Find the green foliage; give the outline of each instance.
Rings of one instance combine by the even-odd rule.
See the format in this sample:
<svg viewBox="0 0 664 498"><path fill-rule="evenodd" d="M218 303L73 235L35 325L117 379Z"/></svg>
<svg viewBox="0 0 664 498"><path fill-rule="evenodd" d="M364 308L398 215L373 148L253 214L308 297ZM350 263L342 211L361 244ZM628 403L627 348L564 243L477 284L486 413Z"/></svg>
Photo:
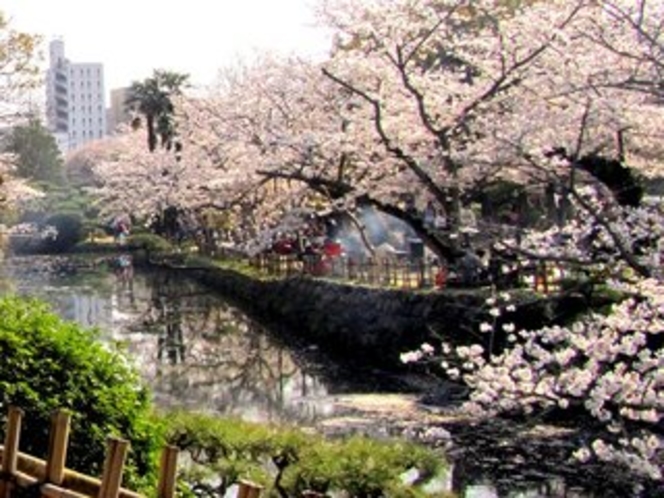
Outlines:
<svg viewBox="0 0 664 498"><path fill-rule="evenodd" d="M44 240L44 251L51 253L59 253L66 252L77 244L83 237L83 221L81 215L77 213L57 213L44 219L44 225L54 227L57 232L54 238Z"/></svg>
<svg viewBox="0 0 664 498"><path fill-rule="evenodd" d="M30 222L42 226L55 226L59 232L59 236L51 240L22 241L15 249L20 252L61 252L66 251L85 238L99 225L98 218L99 211L91 201L89 195L80 189L72 187L66 184L55 184L51 182L42 181L35 184L44 193L44 197L32 202L29 210L24 210L16 221Z"/></svg>
<svg viewBox="0 0 664 498"><path fill-rule="evenodd" d="M30 237L16 237L11 239L11 249L16 253L23 254L46 253L50 254L57 253L62 253L70 250L80 242L87 234L83 222L83 218L79 213L73 212L60 212L43 219L39 218L32 220L38 224L44 232L42 233L37 233Z"/></svg>
<svg viewBox="0 0 664 498"><path fill-rule="evenodd" d="M16 166L18 175L24 178L60 183L63 178L63 159L53 136L41 123L39 119L33 118L27 124L14 127L7 139L3 150L16 154L17 158Z"/></svg>
<svg viewBox="0 0 664 498"><path fill-rule="evenodd" d="M42 40L40 36L20 31L14 27L11 16L0 10L0 65L3 69L3 91L0 95L0 100L4 106L21 102L20 98L25 96L27 90L40 88L40 75L42 71L40 64L40 44Z"/></svg>
<svg viewBox="0 0 664 498"><path fill-rule="evenodd" d="M379 441L357 436L346 439L329 439L292 428L261 425L233 419L219 419L199 414L174 413L168 416L167 438L170 442L188 453L193 464L184 472L183 478L198 496L223 495L230 486L242 479L248 479L263 485L269 493L279 492L283 496L299 496L303 491L310 490L321 492L343 491L352 496L419 496L418 485L426 482L440 471L443 462L440 456L421 446L403 441ZM405 484L400 475L411 469L417 469L420 477L415 484Z"/></svg>
<svg viewBox="0 0 664 498"><path fill-rule="evenodd" d="M218 259L214 260L214 265L219 268L242 274L247 277L257 280L263 280L274 279L275 277L271 276L258 268L246 259L232 259Z"/></svg>
<svg viewBox="0 0 664 498"><path fill-rule="evenodd" d="M37 212L50 213L59 211L78 212L89 218L94 218L98 215L99 209L93 205L90 195L79 188L73 187L67 183L63 184L55 184L47 182L40 182L36 186L45 193L44 198L40 201Z"/></svg>
<svg viewBox="0 0 664 498"><path fill-rule="evenodd" d="M119 352L109 350L98 341L93 333L75 324L62 321L43 302L7 297L0 300L0 354L4 360L0 373L0 403L5 414L9 405L18 406L25 411L20 450L44 459L46 454L51 414L58 409L66 409L72 412L72 426L67 463L67 467L92 475L101 475L107 437L111 435L130 440L131 448L127 461L125 485L142 488L153 484L157 450L161 447L159 426L151 416L152 409L148 393L141 385L138 373Z"/></svg>
<svg viewBox="0 0 664 498"><path fill-rule="evenodd" d="M133 82L129 91L129 96L126 103L128 107L137 109L145 118L147 133L148 147L151 152L155 150L159 141L162 147L170 151L173 146L178 151L179 145L174 142L176 134L174 116L174 108L171 97L179 94L188 79L188 75L164 70L155 70L152 76L142 81Z"/></svg>
<svg viewBox="0 0 664 498"><path fill-rule="evenodd" d="M158 235L150 233L138 233L130 236L127 241L128 247L132 249L140 249L144 250L149 254L161 254L174 252L173 245L166 239Z"/></svg>
<svg viewBox="0 0 664 498"><path fill-rule="evenodd" d="M404 488L400 475L409 469L414 468L418 469L424 482L435 474L440 464L439 457L421 447L409 443L397 442L387 443L356 436L346 440L327 442L314 446L307 446L300 456L300 463L288 469L284 480L288 487L300 492L309 489L321 492L327 492L333 490L344 490L352 496L384 496L387 490L394 491Z"/></svg>

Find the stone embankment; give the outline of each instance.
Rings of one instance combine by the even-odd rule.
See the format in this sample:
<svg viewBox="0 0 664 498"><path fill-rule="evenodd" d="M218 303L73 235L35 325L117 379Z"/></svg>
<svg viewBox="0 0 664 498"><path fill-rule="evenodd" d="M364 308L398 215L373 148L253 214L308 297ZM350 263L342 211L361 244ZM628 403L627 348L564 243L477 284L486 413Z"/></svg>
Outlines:
<svg viewBox="0 0 664 498"><path fill-rule="evenodd" d="M469 344L485 338L478 333L480 322L495 320L498 327L502 321L515 322L518 327L540 326L552 317L560 317L559 310L571 311L578 308L581 297L560 299L535 297L531 294L518 298L516 311L505 313L496 319L488 314L489 308L485 301L490 294L489 289L418 291L368 287L329 281L302 276L273 280L255 279L235 271L213 267L190 270L193 276L258 315L279 323L292 334L310 344L315 344L330 354L353 360L360 360L366 365L395 368L400 366L400 353L418 348L424 341L435 345L443 338L453 344ZM495 347L501 347L503 339L500 335L495 338Z"/></svg>

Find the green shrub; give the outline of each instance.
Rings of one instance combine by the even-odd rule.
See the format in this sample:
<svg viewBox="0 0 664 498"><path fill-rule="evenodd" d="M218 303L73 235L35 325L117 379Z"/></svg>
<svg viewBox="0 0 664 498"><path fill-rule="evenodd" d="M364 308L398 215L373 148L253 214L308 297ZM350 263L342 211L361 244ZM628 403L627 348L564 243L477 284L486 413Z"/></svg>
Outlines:
<svg viewBox="0 0 664 498"><path fill-rule="evenodd" d="M144 250L149 254L169 253L174 251L173 245L166 239L158 235L150 233L139 233L130 236L127 241L127 246L131 249L140 249Z"/></svg>
<svg viewBox="0 0 664 498"><path fill-rule="evenodd" d="M73 413L67 467L95 476L101 475L108 436L117 436L129 440L131 447L128 457L124 484L140 489L153 485L155 469L155 457L161 445L159 427L151 415L152 409L148 393L141 385L138 374L121 353L109 350L97 340L92 332L72 323L62 321L44 303L12 297L0 298L0 352L3 362L0 372L0 401L4 416L9 405L19 406L25 412L20 444L20 450L44 459L46 455L51 415L56 409L65 409Z"/></svg>
<svg viewBox="0 0 664 498"><path fill-rule="evenodd" d="M322 492L344 492L351 496L420 496L422 491L419 486L438 474L443 464L441 456L421 446L403 441L379 441L357 436L345 439L328 439L296 429L263 425L232 419L219 419L200 414L174 413L167 417L167 436L169 443L176 445L191 457L191 463L180 475L197 496L220 496L225 494L230 486L241 479L249 479L265 486L268 495L278 493L282 496L299 496L306 490ZM417 469L421 477L416 484L405 484L399 476L411 469Z"/></svg>
<svg viewBox="0 0 664 498"><path fill-rule="evenodd" d="M77 213L64 213L57 213L45 219L44 225L54 227L57 232L56 236L51 239L45 239L42 243L44 251L51 253L60 253L68 251L84 238L83 221L82 216Z"/></svg>
<svg viewBox="0 0 664 498"><path fill-rule="evenodd" d="M351 496L385 496L388 490L390 495L405 487L400 476L409 469L418 469L422 483L434 476L440 468L440 457L423 447L402 441L394 441L390 442L373 440L365 437L354 436L346 439L330 441L305 447L299 457L298 465L290 467L285 476L284 482L298 493L308 489L324 493L331 491L345 491Z"/></svg>

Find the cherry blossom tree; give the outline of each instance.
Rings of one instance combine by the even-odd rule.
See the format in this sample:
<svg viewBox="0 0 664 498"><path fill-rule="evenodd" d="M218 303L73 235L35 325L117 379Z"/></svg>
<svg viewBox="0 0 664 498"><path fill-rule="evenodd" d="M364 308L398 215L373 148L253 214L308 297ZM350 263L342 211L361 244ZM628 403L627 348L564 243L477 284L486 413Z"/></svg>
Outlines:
<svg viewBox="0 0 664 498"><path fill-rule="evenodd" d="M30 108L30 103L39 82L39 46L40 38L35 35L17 30L13 28L10 19L0 11L0 124L6 129L20 123L22 119L35 110ZM11 154L1 154L0 159L0 200L5 208L17 208L20 203L34 198L39 195L37 190L31 187L24 181L16 178L16 170L14 166L15 157Z"/></svg>
<svg viewBox="0 0 664 498"><path fill-rule="evenodd" d="M0 119L3 126L12 126L17 119L31 111L30 102L39 83L39 50L40 36L20 31L12 27L11 21L4 13L0 12L0 86L2 93L0 100Z"/></svg>
<svg viewBox="0 0 664 498"><path fill-rule="evenodd" d="M467 164L447 150L463 169L473 164L478 145L487 146L486 139L514 158L503 164L529 167L528 177L556 182L568 215L550 230L526 233L522 240L499 241L521 256L579 263L601 272L603 283L624 296L608 313L592 313L571 324L550 326L539 330L519 330L510 322L486 321L479 330L492 337L498 325L509 344L501 351L486 348L493 341L457 348L444 342L438 350L427 344L419 351L404 355L405 362L443 353L443 366L452 378L461 378L473 390L465 407L477 415L553 411L592 418L605 428L574 455L580 460L596 459L617 462L651 479L662 480L663 361L661 312L661 207L656 205L621 206L614 193L581 166L583 158L596 154L627 162L644 176L661 174L661 152L657 135L662 116L658 98L662 2L578 1L536 3L518 10L499 26L522 26L510 35L501 28L501 35L517 54L535 54L517 43L533 43L533 27L544 28L537 55L517 72L512 89L505 89L500 103L505 112L490 112L499 126L478 128L481 116L466 124L480 136L468 150L474 150ZM339 69L330 76L373 103L377 119L390 102L373 88L362 87ZM490 318L517 311L508 293L489 297ZM386 138L406 151L408 146L386 134ZM399 50L391 54L394 66L399 67ZM427 104L422 86L417 87L422 103ZM383 39L366 30L366 39ZM446 5L469 5L462 2L442 3ZM488 102L481 102L473 111L484 107Z"/></svg>
<svg viewBox="0 0 664 498"><path fill-rule="evenodd" d="M118 214L131 214L139 220L145 220L160 213L168 206L179 206L185 209L195 204L200 197L199 182L196 177L197 171L193 168L189 168L171 152L165 149L158 148L151 152L145 147L143 133L139 130L125 130L125 132L85 145L71 161L75 161L84 166L92 178L91 192L95 195L102 216L111 217Z"/></svg>
<svg viewBox="0 0 664 498"><path fill-rule="evenodd" d="M466 2L424 2L408 3L379 2L356 4L345 2L325 2L323 12L328 20L339 32L338 50L324 71L328 77L364 101L372 108L376 134L388 152L401 161L405 169L418 180L417 186L435 196L441 205L449 205L451 195L454 209L452 219L457 224L461 190L488 173L481 168L491 168L495 176L507 161L503 152L506 148L496 146L494 125L497 116L507 116L513 104L509 99L513 89L522 84L527 71L553 43L546 33L549 23L519 46L510 28L516 31L520 26L511 26L489 11L489 5L478 4L477 13L468 12ZM472 147L473 142L480 142L485 151L480 156L481 147ZM485 30L477 25L484 22L491 23ZM569 22L563 18L558 24Z"/></svg>
<svg viewBox="0 0 664 498"><path fill-rule="evenodd" d="M527 2L461 1L424 1L416 2L322 2L321 12L326 22L338 31L336 53L324 70L325 74L372 109L376 137L411 177L411 192L420 199L424 193L450 212L458 228L460 205L475 198L494 182L508 180L523 183L533 193L553 184L562 195L561 210L566 211L576 184L597 179L583 174L580 164L588 157L628 158L636 164L648 157L645 144L654 145L657 105L644 93L620 92L634 74L644 74L643 63L616 50L598 50L598 38L631 40L635 33L627 21L616 24L615 16L607 12L602 2L586 1ZM654 121L642 119L650 115Z"/></svg>
<svg viewBox="0 0 664 498"><path fill-rule="evenodd" d="M265 243L275 231L286 231L304 223L310 216L336 214L353 218L357 206L371 204L375 198L367 187L375 184L379 176L386 185L398 172L397 164L385 160L375 140L361 141L356 139L369 122L354 98L323 77L317 64L294 58L283 58L265 53L258 61L228 69L216 93L206 98L190 99L182 108L183 120L179 126L189 152L198 151L198 162L204 157L217 164L227 188L215 205L219 209L250 208L254 222L258 221L262 227L245 228L245 234L263 234L259 238Z"/></svg>

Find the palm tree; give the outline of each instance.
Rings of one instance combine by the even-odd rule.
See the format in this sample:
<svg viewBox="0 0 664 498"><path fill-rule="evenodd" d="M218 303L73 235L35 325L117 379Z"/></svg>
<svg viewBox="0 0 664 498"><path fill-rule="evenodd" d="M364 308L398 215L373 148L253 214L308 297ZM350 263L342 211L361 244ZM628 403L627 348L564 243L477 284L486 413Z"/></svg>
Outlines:
<svg viewBox="0 0 664 498"><path fill-rule="evenodd" d="M154 70L153 75L142 81L136 81L131 84L128 97L125 101L125 105L143 115L146 120L148 147L151 152L155 150L158 143L169 151L174 145L177 151L179 145L173 141L176 135L175 125L173 118L174 108L171 97L180 94L190 75L164 70ZM140 117L133 122L135 127L140 125Z"/></svg>

